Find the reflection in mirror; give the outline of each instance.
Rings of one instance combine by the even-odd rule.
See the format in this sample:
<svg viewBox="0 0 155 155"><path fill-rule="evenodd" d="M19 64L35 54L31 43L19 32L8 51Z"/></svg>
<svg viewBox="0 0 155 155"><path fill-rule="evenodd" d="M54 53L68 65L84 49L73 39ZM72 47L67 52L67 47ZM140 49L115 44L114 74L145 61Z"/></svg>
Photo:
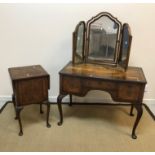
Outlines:
<svg viewBox="0 0 155 155"><path fill-rule="evenodd" d="M76 42L72 44L75 44L75 49L72 51L74 51L73 58L74 56L73 60L73 63L79 63L83 62L84 56L84 36L85 28L85 24L84 22L80 22L77 26L75 31L74 34L74 42Z"/></svg>
<svg viewBox="0 0 155 155"><path fill-rule="evenodd" d="M83 56L83 48L84 34L84 24L81 24L78 29L77 38L77 40L76 45L77 45L76 49L76 53L81 57Z"/></svg>
<svg viewBox="0 0 155 155"><path fill-rule="evenodd" d="M119 29L119 25L114 21L107 16L103 16L101 17L90 24L89 39L89 44L88 59L94 60L97 61L114 61L115 57L115 55L118 31Z"/></svg>
<svg viewBox="0 0 155 155"><path fill-rule="evenodd" d="M123 36L122 40L123 38L122 51L122 61L126 60L128 51L129 41L129 34L127 25L124 25L123 28Z"/></svg>

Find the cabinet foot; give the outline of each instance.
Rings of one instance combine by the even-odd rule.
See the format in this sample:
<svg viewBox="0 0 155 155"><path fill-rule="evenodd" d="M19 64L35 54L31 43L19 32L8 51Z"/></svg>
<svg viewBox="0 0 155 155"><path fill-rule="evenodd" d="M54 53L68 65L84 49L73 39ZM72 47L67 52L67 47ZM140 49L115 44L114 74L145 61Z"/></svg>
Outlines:
<svg viewBox="0 0 155 155"><path fill-rule="evenodd" d="M57 125L60 126L62 125L62 122L58 122Z"/></svg>
<svg viewBox="0 0 155 155"><path fill-rule="evenodd" d="M137 139L137 136L134 134L132 134L132 138L135 139Z"/></svg>
<svg viewBox="0 0 155 155"><path fill-rule="evenodd" d="M48 128L52 127L51 126L48 122L47 127Z"/></svg>
<svg viewBox="0 0 155 155"><path fill-rule="evenodd" d="M14 117L15 120L19 119L16 117L18 116Z"/></svg>
<svg viewBox="0 0 155 155"><path fill-rule="evenodd" d="M23 136L23 132L21 130L19 133L19 136Z"/></svg>

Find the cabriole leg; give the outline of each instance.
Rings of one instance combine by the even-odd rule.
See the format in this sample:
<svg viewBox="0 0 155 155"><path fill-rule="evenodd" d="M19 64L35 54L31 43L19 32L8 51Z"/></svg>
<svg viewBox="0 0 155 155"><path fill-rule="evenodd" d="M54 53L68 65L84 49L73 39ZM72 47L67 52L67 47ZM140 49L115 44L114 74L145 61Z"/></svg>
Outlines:
<svg viewBox="0 0 155 155"><path fill-rule="evenodd" d="M46 124L49 129L51 126L49 122L49 118L50 110L50 102L47 102L47 115Z"/></svg>
<svg viewBox="0 0 155 155"><path fill-rule="evenodd" d="M15 95L13 93L12 97L12 101L14 106L15 111L15 115L16 115L14 119L17 120L17 119L16 106L15 99Z"/></svg>
<svg viewBox="0 0 155 155"><path fill-rule="evenodd" d="M19 124L20 129L19 136L22 136L23 134L22 123L21 122L20 113L23 108L24 107L16 107L16 114Z"/></svg>
<svg viewBox="0 0 155 155"><path fill-rule="evenodd" d="M60 121L58 123L59 126L62 125L63 121L63 117L62 108L61 104L62 100L66 95L62 95L60 94L57 98L58 109L59 111L60 117Z"/></svg>
<svg viewBox="0 0 155 155"><path fill-rule="evenodd" d="M137 111L137 116L133 127L132 134L132 138L134 139L138 138L137 137L135 133L135 131L137 127L143 113L143 111L142 104L138 104L137 102L137 104L135 103L134 105Z"/></svg>

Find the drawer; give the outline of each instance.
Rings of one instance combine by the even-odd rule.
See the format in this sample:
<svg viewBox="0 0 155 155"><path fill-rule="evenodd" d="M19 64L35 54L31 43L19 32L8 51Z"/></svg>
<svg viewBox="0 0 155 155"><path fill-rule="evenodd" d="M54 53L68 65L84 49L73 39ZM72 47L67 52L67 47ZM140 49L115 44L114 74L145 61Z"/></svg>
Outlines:
<svg viewBox="0 0 155 155"><path fill-rule="evenodd" d="M67 93L76 94L80 93L82 89L80 88L82 88L81 81L79 78L74 77L62 76L61 79L61 87L63 88L61 88L63 92Z"/></svg>
<svg viewBox="0 0 155 155"><path fill-rule="evenodd" d="M118 85L118 98L124 101L134 101L138 100L140 92L141 86L137 84L127 84L126 83Z"/></svg>
<svg viewBox="0 0 155 155"><path fill-rule="evenodd" d="M106 91L110 90L114 91L117 90L117 86L115 82L110 82L102 80L92 80L88 79L84 81L83 84L86 88L100 90L106 90L104 91L108 90Z"/></svg>

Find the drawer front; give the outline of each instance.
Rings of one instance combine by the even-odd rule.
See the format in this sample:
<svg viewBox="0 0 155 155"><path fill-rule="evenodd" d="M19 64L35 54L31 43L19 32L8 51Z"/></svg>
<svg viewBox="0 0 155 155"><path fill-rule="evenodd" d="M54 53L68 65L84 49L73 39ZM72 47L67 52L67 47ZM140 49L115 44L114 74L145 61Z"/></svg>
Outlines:
<svg viewBox="0 0 155 155"><path fill-rule="evenodd" d="M26 105L36 103L40 103L48 99L48 94L49 82L49 78L47 77L42 77L44 78L39 78L24 80L19 81L15 82L15 94L18 105Z"/></svg>
<svg viewBox="0 0 155 155"><path fill-rule="evenodd" d="M141 85L135 84L129 84L123 83L125 84L120 84L118 87L118 99L120 99L124 101L135 101L139 99L139 96L141 91L140 88L141 90Z"/></svg>
<svg viewBox="0 0 155 155"><path fill-rule="evenodd" d="M79 78L66 76L62 76L61 79L61 88L62 92L74 94L77 94L81 92L81 80Z"/></svg>
<svg viewBox="0 0 155 155"><path fill-rule="evenodd" d="M86 88L92 89L96 90L94 89L98 90L102 90L106 91L107 89L107 91L112 90L113 91L117 90L117 84L115 82L111 82L100 80L94 80L88 79L84 81L83 84Z"/></svg>

